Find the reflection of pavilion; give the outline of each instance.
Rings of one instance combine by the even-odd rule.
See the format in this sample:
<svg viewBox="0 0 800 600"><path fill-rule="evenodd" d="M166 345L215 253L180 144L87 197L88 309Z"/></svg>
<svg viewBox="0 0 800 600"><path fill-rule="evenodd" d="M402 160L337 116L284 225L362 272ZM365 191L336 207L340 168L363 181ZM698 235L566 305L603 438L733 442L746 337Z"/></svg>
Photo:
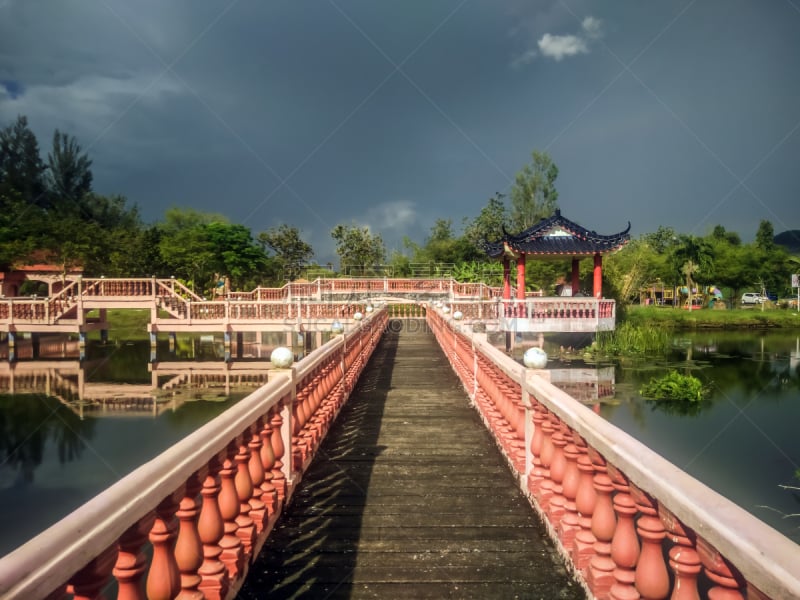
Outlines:
<svg viewBox="0 0 800 600"><path fill-rule="evenodd" d="M43 394L56 398L82 418L89 416L157 416L169 410L175 411L186 402L201 400L224 400L237 391L249 392L267 383L268 364L264 362L162 362L149 365L151 384L130 384L107 382L87 382L85 373L93 369L92 362L73 360L51 360L46 361L0 362L0 393L17 394Z"/></svg>
<svg viewBox="0 0 800 600"><path fill-rule="evenodd" d="M551 383L577 400L583 402L592 402L613 397L615 392L615 370L613 366L596 368L585 367L575 368L547 368Z"/></svg>

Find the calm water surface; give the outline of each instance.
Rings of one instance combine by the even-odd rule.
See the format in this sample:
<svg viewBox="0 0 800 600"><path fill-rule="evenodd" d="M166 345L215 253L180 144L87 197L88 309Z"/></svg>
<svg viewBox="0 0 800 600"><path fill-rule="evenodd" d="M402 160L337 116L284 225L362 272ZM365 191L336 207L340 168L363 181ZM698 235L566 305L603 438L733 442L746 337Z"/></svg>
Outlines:
<svg viewBox="0 0 800 600"><path fill-rule="evenodd" d="M221 369L220 348L194 345L192 351L169 355L159 347L159 366L155 375L148 369L149 345L91 347L87 360L21 361L12 366L1 362L0 386L0 556L17 547L144 463L221 413L265 381L264 359L233 362L248 370L237 375L201 374L210 366ZM797 334L712 332L679 336L669 356L614 365L596 365L553 359L548 365L559 385L585 402L599 405L601 415L700 480L800 544L800 518L783 518L784 514L800 512L800 493L782 489L779 485L799 485L793 474L800 464L800 338ZM640 385L670 369L693 373L712 388L711 400L699 410L690 413L667 409L639 397ZM79 399L102 393L128 397L135 406L122 410L90 411L91 401ZM162 366L169 357L183 362L183 374ZM193 372L190 384L185 372Z"/></svg>
<svg viewBox="0 0 800 600"><path fill-rule="evenodd" d="M0 363L0 556L8 553L134 470L224 411L266 381L266 359L233 362L237 369L226 372L226 362L218 360L220 349L213 344L195 344L189 353L160 352L155 374L149 366L149 344L90 345L84 362L72 357L72 346L66 343L63 357ZM99 407L98 397L115 398L105 409Z"/></svg>
<svg viewBox="0 0 800 600"><path fill-rule="evenodd" d="M800 466L800 333L777 333L703 332L681 335L674 340L672 352L662 358L623 362L614 366L614 389L598 399L601 415L687 472L800 544L800 517L783 516L800 512L800 492L782 489L781 485L800 486L794 474ZM643 399L638 392L641 386L652 378L663 374L672 369L695 375L711 388L710 400L695 410L681 410ZM554 361L547 366L578 368L580 361Z"/></svg>

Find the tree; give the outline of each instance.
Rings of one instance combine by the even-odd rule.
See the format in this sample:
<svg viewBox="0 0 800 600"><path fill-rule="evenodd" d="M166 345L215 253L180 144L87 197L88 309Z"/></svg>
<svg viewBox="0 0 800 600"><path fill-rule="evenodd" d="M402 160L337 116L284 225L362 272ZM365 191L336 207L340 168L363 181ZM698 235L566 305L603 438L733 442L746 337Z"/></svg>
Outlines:
<svg viewBox="0 0 800 600"><path fill-rule="evenodd" d="M0 131L0 196L5 192L18 192L26 204L40 204L45 188L43 179L46 168L39 154L38 140L28 126L27 118L23 116L18 116L16 122ZM7 206L0 206L0 210L6 210Z"/></svg>
<svg viewBox="0 0 800 600"><path fill-rule="evenodd" d="M340 266L343 271L348 267L357 266L367 267L380 264L384 262L386 254L384 243L380 235L371 233L368 227L350 226L339 224L331 231L331 235L336 243L336 251L340 259Z"/></svg>
<svg viewBox="0 0 800 600"><path fill-rule="evenodd" d="M674 250L674 263L679 273L683 274L688 290L688 298L689 306L692 306L693 289L696 280L695 276L698 272L706 275L699 277L708 283L708 274L713 263L713 258L710 245L704 239L690 235L681 235L678 239L678 244Z"/></svg>
<svg viewBox="0 0 800 600"><path fill-rule="evenodd" d="M284 278L291 280L297 277L301 268L314 254L312 247L301 238L297 227L281 224L280 226L271 228L258 234L257 238L263 249L269 248L274 252L278 266L284 274Z"/></svg>
<svg viewBox="0 0 800 600"><path fill-rule="evenodd" d="M79 208L82 200L91 190L93 176L90 168L92 163L87 154L81 152L81 148L74 137L61 133L57 128L54 133L52 150L48 155L48 166L47 181L52 205L60 207L72 207Z"/></svg>
<svg viewBox="0 0 800 600"><path fill-rule="evenodd" d="M532 156L532 163L524 167L516 176L515 182L511 190L511 208L510 223L515 232L520 232L530 227L542 219L552 215L558 207L557 203L558 193L555 187L555 181L558 175L558 169L546 152L533 151Z"/></svg>
<svg viewBox="0 0 800 600"><path fill-rule="evenodd" d="M268 259L262 248L254 242L251 231L243 225L217 221L202 226L211 249L213 257L209 266L217 273L228 276L234 289L246 289L254 287L258 280L259 273L264 271L268 264Z"/></svg>
<svg viewBox="0 0 800 600"><path fill-rule="evenodd" d="M478 216L473 219L465 228L465 237L473 246L478 247L485 241L495 241L499 239L503 236L503 228L507 220L506 209L503 194L497 193L487 201L487 205L482 208Z"/></svg>
<svg viewBox="0 0 800 600"><path fill-rule="evenodd" d="M775 246L774 237L774 229L770 221L766 220L761 220L755 238L755 244L757 248L766 252L769 252L773 250Z"/></svg>

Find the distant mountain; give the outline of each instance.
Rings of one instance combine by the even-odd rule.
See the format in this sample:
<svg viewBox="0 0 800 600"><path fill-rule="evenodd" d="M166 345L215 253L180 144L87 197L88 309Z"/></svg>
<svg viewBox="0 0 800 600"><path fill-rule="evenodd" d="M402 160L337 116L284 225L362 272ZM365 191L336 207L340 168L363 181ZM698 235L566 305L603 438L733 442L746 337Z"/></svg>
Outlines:
<svg viewBox="0 0 800 600"><path fill-rule="evenodd" d="M775 244L785 247L790 253L795 254L800 253L800 230L788 230L775 236L774 239Z"/></svg>

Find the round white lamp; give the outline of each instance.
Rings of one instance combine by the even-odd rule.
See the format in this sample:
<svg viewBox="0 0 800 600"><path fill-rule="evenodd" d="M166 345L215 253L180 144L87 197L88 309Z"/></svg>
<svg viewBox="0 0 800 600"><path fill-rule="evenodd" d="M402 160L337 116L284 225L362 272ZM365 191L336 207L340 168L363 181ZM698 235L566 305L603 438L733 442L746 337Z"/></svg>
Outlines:
<svg viewBox="0 0 800 600"><path fill-rule="evenodd" d="M356 311L358 312L354 313L353 318L355 321L359 321L363 319L363 315L360 311Z"/></svg>
<svg viewBox="0 0 800 600"><path fill-rule="evenodd" d="M274 368L283 369L289 368L292 365L294 358L292 351L286 347L277 347L271 352L270 360Z"/></svg>
<svg viewBox="0 0 800 600"><path fill-rule="evenodd" d="M369 313L373 312L374 309L372 305L367 305L365 309L365 312Z"/></svg>
<svg viewBox="0 0 800 600"><path fill-rule="evenodd" d="M527 368L540 369L544 369L547 363L548 358L546 353L543 349L536 347L532 347L525 351L523 358L523 363Z"/></svg>
<svg viewBox="0 0 800 600"><path fill-rule="evenodd" d="M444 314L448 314L450 312L450 308L447 306L443 306L442 311Z"/></svg>
<svg viewBox="0 0 800 600"><path fill-rule="evenodd" d="M331 332L335 335L337 335L343 333L344 329L342 323L337 320L336 320L332 323L331 328Z"/></svg>
<svg viewBox="0 0 800 600"><path fill-rule="evenodd" d="M457 310L453 313L453 319L458 320L462 320L463 318L463 314L461 311Z"/></svg>

